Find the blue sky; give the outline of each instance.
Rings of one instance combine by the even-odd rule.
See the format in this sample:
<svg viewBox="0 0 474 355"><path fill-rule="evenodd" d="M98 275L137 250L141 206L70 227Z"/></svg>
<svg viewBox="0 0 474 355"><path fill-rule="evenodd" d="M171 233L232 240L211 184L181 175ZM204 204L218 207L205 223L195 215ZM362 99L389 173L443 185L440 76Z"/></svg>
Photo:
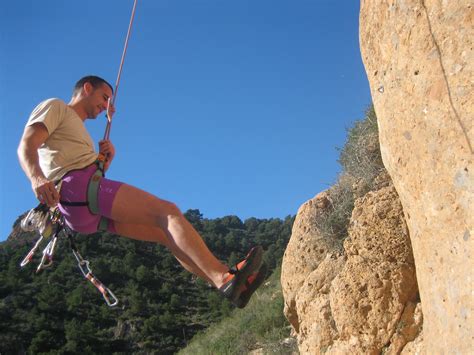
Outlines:
<svg viewBox="0 0 474 355"><path fill-rule="evenodd" d="M117 110L110 136L118 152L107 177L129 183L176 203L183 211L197 207L208 219L233 214L243 219L281 217L296 213L301 204L335 182L339 170L336 147L344 145L346 130L354 120L362 118L371 101L367 78L361 61L358 39L358 1L299 0L295 1L139 0L134 25L116 102ZM55 96L69 102L72 86L82 75L95 74L115 82L133 1L101 0L66 1L62 0L29 1L17 0L3 3L0 19L0 240L7 238L16 217L37 204L28 181L17 162L16 149L25 123L32 109L42 100ZM87 126L96 142L103 136L106 118L100 116L96 121L88 120Z"/></svg>

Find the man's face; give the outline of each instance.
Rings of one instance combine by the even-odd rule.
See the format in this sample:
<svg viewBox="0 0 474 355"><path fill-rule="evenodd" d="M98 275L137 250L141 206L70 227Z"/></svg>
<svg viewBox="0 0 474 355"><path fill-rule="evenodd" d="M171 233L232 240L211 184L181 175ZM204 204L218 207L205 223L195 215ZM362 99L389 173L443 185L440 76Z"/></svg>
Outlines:
<svg viewBox="0 0 474 355"><path fill-rule="evenodd" d="M103 84L95 88L89 83L85 83L91 85L84 89L87 95L87 103L85 108L88 118L92 118L94 119L102 112L107 109L108 99L112 97L112 91L108 85Z"/></svg>

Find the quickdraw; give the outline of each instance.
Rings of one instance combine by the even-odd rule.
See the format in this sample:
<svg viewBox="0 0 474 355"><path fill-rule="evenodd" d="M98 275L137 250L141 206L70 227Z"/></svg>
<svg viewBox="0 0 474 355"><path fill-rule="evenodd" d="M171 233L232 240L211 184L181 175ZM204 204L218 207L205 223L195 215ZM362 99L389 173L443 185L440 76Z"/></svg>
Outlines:
<svg viewBox="0 0 474 355"><path fill-rule="evenodd" d="M84 277L92 283L101 293L108 306L113 307L117 305L119 301L112 291L103 284L99 279L94 276L90 267L90 262L82 257L73 239L73 232L65 225L64 220L58 208L51 210L45 204L41 204L28 212L27 216L21 221L21 228L25 231L32 231L36 230L41 234L33 247L19 265L22 267L26 266L33 258L42 241L46 239L51 238L44 250L41 260L36 270L37 273L49 267L53 264L53 257L58 238L61 231L68 237L72 252L78 263L79 268Z"/></svg>
<svg viewBox="0 0 474 355"><path fill-rule="evenodd" d="M21 268L25 266L32 260L35 253L44 239L52 238L51 239L43 251L43 255L40 263L37 268L36 273L52 265L52 260L57 240L57 238L61 228L59 227L57 213L55 212L51 213L46 205L41 204L28 212L27 216L21 221L21 228L25 231L32 231L37 230L41 236L20 264Z"/></svg>
<svg viewBox="0 0 474 355"><path fill-rule="evenodd" d="M98 279L94 276L90 267L90 262L82 257L77 248L74 242L73 238L71 234L67 234L71 245L72 252L74 256L78 262L78 266L82 273L84 277L92 283L101 293L108 306L112 307L118 305L118 300L112 291L108 288Z"/></svg>

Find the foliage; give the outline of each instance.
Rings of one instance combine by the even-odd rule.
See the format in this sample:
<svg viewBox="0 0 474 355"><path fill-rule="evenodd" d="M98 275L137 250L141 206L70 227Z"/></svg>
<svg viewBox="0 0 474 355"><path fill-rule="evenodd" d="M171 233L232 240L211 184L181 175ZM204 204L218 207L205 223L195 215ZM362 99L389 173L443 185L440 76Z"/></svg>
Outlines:
<svg viewBox="0 0 474 355"><path fill-rule="evenodd" d="M343 174L348 175L357 181L365 183L366 192L373 188L374 179L379 175L384 168L381 155L380 148L377 119L373 104L366 110L364 119L355 122L353 126L348 131L346 143L340 152L339 162L343 169Z"/></svg>
<svg viewBox="0 0 474 355"><path fill-rule="evenodd" d="M20 270L19 263L34 243L34 236L17 234L0 245L0 353L152 353L173 354L198 332L231 313L233 307L206 283L196 279L181 267L168 250L159 245L122 238L115 235L98 233L89 236L78 235L75 240L81 254L88 260L95 275L116 294L120 301L119 306L112 309L106 306L97 290L82 277L65 239L58 244L53 267L35 275L33 265ZM289 216L285 219L259 219L251 218L243 222L236 216L205 220L198 210L189 210L185 214L202 236L208 246L220 259L228 264L237 262L245 256L251 246L258 244L263 246L266 251L264 257L272 269L280 264L284 250L289 239L294 218Z"/></svg>
<svg viewBox="0 0 474 355"><path fill-rule="evenodd" d="M279 354L290 354L297 350L295 344L289 346L284 344L280 340L290 337L290 327L283 314L283 298L281 290L280 279L281 269L277 268L265 284L256 293L244 310L234 310L231 315L220 322L212 325L204 331L196 335L188 345L188 346L178 353L182 355L205 354L245 354L258 348L266 353Z"/></svg>
<svg viewBox="0 0 474 355"><path fill-rule="evenodd" d="M348 227L353 208L354 208L354 197L350 179L345 178L345 176L341 176L336 184L329 189L329 198L331 205L325 213L317 217L316 221L319 230L322 235L326 236L328 240L334 240L334 250L341 251L342 249L342 243L348 234Z"/></svg>
<svg viewBox="0 0 474 355"><path fill-rule="evenodd" d="M316 218L316 222L321 233L329 239L334 239L334 250L341 250L343 241L348 235L348 228L354 204L355 197L361 196L374 188L375 184L375 179L384 169L380 149L377 120L373 104L366 111L364 119L355 122L353 126L349 128L345 145L340 150L339 162L342 167L342 171L337 182L328 190L329 198L331 204L327 211Z"/></svg>

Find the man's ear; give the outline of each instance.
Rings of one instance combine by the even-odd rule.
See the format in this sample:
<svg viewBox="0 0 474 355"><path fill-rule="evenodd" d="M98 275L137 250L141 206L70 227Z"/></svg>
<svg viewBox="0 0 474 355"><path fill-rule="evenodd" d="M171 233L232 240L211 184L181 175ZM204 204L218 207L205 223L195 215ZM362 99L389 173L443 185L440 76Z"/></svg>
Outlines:
<svg viewBox="0 0 474 355"><path fill-rule="evenodd" d="M85 95L86 96L88 96L92 93L94 88L90 82L85 82L83 85L83 91Z"/></svg>

